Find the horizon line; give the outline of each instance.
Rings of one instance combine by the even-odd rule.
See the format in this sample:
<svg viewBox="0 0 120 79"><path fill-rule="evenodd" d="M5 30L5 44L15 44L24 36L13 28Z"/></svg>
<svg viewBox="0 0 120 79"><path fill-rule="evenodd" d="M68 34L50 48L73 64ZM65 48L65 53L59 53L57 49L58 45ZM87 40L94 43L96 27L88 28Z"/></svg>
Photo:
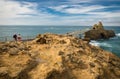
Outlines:
<svg viewBox="0 0 120 79"><path fill-rule="evenodd" d="M0 25L1 26L84 26L82 27L86 26L84 27L88 26L86 27L90 26L89 27L94 25ZM108 26L106 27L112 27L110 26L114 27L119 25L112 26L114 25L103 25L104 27Z"/></svg>

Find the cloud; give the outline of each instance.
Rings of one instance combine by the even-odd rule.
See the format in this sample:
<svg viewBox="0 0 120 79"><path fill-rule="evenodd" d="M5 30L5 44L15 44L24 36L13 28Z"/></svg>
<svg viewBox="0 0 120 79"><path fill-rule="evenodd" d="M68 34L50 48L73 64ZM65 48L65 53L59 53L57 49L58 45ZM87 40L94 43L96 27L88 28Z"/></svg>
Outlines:
<svg viewBox="0 0 120 79"><path fill-rule="evenodd" d="M38 4L34 2L27 2L23 1L21 2L9 0L0 0L0 25L37 25L41 24L45 23L43 24L49 23L50 20L48 19L54 18L54 15L52 15L42 12L41 11L36 8L38 8Z"/></svg>
<svg viewBox="0 0 120 79"><path fill-rule="evenodd" d="M106 25L120 25L120 12L119 10L115 10L111 11L111 7L112 8L120 7L115 5L107 6L98 4L90 5L92 4L87 5L85 4L81 4L82 3L91 3L95 0L67 0L67 2L56 3L55 5L51 5L50 1L45 3L45 0L43 5L42 2L25 2L25 0L23 1L4 0L0 0L0 24L5 25L81 25L85 26L89 25L90 26L95 23L99 21L104 21L102 22ZM66 14L64 16L61 14L60 13ZM48 12L47 8L48 9L50 10ZM79 4L77 3L81 3ZM44 10L45 8L46 10Z"/></svg>
<svg viewBox="0 0 120 79"><path fill-rule="evenodd" d="M102 9L106 7L95 5L93 6L85 6L87 7L83 6L79 6L71 8L70 8L63 10L67 13L74 14L83 14L84 13L85 14L90 11L95 11L93 10Z"/></svg>
<svg viewBox="0 0 120 79"><path fill-rule="evenodd" d="M37 12L36 8L37 4L28 2L24 2L22 3L14 1L2 0L0 0L0 18L11 18L20 17L29 16L29 14L37 14Z"/></svg>
<svg viewBox="0 0 120 79"><path fill-rule="evenodd" d="M105 9L116 8L120 6L110 6L96 5L86 5L88 6L84 5L80 5L76 4L78 5L61 5L49 7L49 8L59 12L70 14L93 14L91 13L96 14L102 14L106 13L108 12L104 11Z"/></svg>
<svg viewBox="0 0 120 79"><path fill-rule="evenodd" d="M67 0L68 2L73 4L80 3L90 3L94 0Z"/></svg>
<svg viewBox="0 0 120 79"><path fill-rule="evenodd" d="M93 24L98 21L102 21L106 23L103 23L108 26L109 25L115 25L113 26L118 25L119 27L120 23L120 11L118 10L114 10L114 8L118 8L120 6L113 5L109 6L97 5L81 5L75 4L77 5L73 4L75 5L60 5L51 7L49 8L59 12L65 13L71 16L66 16L66 17L64 16L63 18L61 17L64 22L65 24L65 22L69 24L71 23L72 24L85 25L89 25ZM63 23L62 20L61 22Z"/></svg>

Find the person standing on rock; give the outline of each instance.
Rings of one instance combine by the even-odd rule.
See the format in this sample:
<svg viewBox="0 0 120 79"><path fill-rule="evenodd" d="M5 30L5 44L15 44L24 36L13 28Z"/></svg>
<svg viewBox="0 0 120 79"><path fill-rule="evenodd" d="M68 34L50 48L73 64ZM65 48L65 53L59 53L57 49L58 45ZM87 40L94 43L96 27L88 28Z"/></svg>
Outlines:
<svg viewBox="0 0 120 79"><path fill-rule="evenodd" d="M19 33L17 37L18 41L19 41L23 40L22 39L20 34Z"/></svg>
<svg viewBox="0 0 120 79"><path fill-rule="evenodd" d="M17 34L14 34L13 37L16 42L17 40Z"/></svg>

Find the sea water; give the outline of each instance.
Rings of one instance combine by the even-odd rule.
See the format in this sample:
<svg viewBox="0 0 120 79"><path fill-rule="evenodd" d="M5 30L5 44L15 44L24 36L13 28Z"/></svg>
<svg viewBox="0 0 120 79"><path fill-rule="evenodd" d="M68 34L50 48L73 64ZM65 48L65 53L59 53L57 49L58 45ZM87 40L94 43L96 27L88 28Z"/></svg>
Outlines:
<svg viewBox="0 0 120 79"><path fill-rule="evenodd" d="M105 27L105 29L111 30L111 29L115 31L116 36L109 39L103 39L95 41L96 40L93 40L89 43L95 46L98 46L105 50L109 51L115 54L120 57L120 27L110 26L112 27Z"/></svg>
<svg viewBox="0 0 120 79"><path fill-rule="evenodd" d="M37 36L35 35L46 33L50 33L63 34L78 30L86 29L87 28L91 28L88 26L35 26L29 25L31 26L27 25L28 26L20 25L15 26L9 25L11 26L6 25L8 26L2 26L1 24L0 29L0 41L9 40L13 40L12 36L15 34L21 34L21 35L23 39L28 38L26 39L30 38L34 38ZM100 39L102 40L93 41L93 39L90 43L90 44L101 47L102 48L105 50L113 52L115 54L120 57L120 27L118 26L119 27L113 26L107 26L105 27L104 25L105 29L110 30L114 30L116 34L116 36L112 38L106 40Z"/></svg>

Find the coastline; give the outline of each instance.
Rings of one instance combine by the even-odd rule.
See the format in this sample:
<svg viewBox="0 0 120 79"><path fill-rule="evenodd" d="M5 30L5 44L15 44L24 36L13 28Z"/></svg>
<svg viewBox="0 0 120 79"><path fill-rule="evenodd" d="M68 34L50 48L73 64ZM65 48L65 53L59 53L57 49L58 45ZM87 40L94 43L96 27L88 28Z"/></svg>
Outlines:
<svg viewBox="0 0 120 79"><path fill-rule="evenodd" d="M107 79L119 79L120 73L120 58L109 52L97 47L91 45L87 42L77 38L70 36L54 34L39 34L35 39L31 41L19 42L5 42L1 44L0 45L0 52L1 50L0 57L0 64L1 62L0 71L0 78L7 79L15 79L13 78L20 79L18 78L25 79L36 79L40 77L42 78L40 79L73 79L71 78L78 79L94 79L98 78ZM111 73L111 69L113 70Z"/></svg>
<svg viewBox="0 0 120 79"><path fill-rule="evenodd" d="M120 39L120 33L116 33L116 36L112 38L110 38L109 40L96 40L96 41L95 40L90 42L90 44L94 45L94 46L97 46L105 50L110 52L113 52L115 54L120 57L120 53L119 52L120 50L119 50L119 46L116 47L113 47L114 44L120 44L119 42L119 40L116 39ZM0 39L0 42L14 41L14 39L12 38L12 36L5 36L5 37L2 37L2 39ZM23 41L32 40L35 39L36 35L32 35L31 36L29 35L29 36L22 36ZM6 37L9 37L6 39ZM64 34L61 34L64 35ZM118 42L117 41L118 41ZM112 42L113 42L113 43ZM116 42L117 42L117 43ZM116 50L117 49L117 50Z"/></svg>

